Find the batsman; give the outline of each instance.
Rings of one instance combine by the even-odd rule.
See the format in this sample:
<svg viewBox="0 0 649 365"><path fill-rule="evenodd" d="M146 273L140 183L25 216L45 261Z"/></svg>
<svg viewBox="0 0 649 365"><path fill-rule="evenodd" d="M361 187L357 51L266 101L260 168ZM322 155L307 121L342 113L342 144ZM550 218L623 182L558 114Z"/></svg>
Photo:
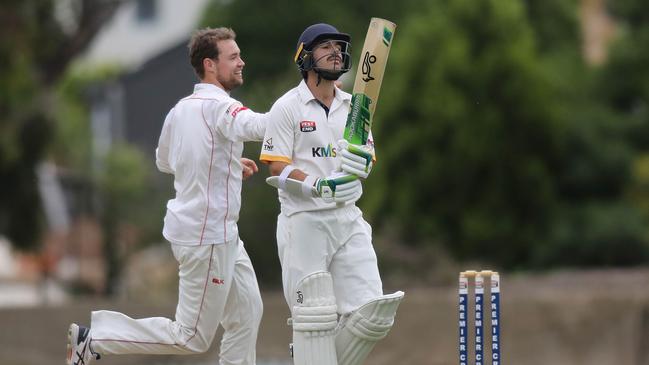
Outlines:
<svg viewBox="0 0 649 365"><path fill-rule="evenodd" d="M294 60L304 80L277 100L270 111L260 159L270 167L269 184L277 187L281 210L278 218L276 235L285 297L290 309L293 334L292 352L295 365L357 365L363 363L377 342L386 336L393 324L398 306L404 295L401 291L384 296L375 252L372 244L371 227L363 218L361 210L354 204L362 196L362 182L368 177L375 161L374 148L371 132L362 126L357 132L366 135L361 140L343 137L349 130L348 115L353 108L352 96L338 88L334 82L351 68L350 35L340 32L332 25L320 23L307 27L298 39ZM377 62L377 55L368 55L357 76L380 81L383 70L371 69ZM368 123L370 110L366 100L358 108ZM371 40L369 31L365 42L384 43L388 48L391 40Z"/></svg>

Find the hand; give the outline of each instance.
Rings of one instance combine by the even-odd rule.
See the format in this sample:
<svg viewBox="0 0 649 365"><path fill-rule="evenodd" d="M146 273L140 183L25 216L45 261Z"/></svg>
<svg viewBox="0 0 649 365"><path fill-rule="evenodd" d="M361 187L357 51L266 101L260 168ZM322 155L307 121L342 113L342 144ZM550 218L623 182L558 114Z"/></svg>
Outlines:
<svg viewBox="0 0 649 365"><path fill-rule="evenodd" d="M242 180L246 180L250 177L255 173L258 172L258 167L254 161L246 158L241 157L242 171Z"/></svg>
<svg viewBox="0 0 649 365"><path fill-rule="evenodd" d="M332 202L341 203L359 199L362 194L362 188L361 183L355 175L339 173L328 177L317 179L314 184L316 195L322 198L325 202L330 203Z"/></svg>
<svg viewBox="0 0 649 365"><path fill-rule="evenodd" d="M351 144L345 140L341 140L337 142L342 149L342 165L341 167L343 171L357 176L364 179L367 178L373 167L373 152L371 147L367 145L361 145Z"/></svg>

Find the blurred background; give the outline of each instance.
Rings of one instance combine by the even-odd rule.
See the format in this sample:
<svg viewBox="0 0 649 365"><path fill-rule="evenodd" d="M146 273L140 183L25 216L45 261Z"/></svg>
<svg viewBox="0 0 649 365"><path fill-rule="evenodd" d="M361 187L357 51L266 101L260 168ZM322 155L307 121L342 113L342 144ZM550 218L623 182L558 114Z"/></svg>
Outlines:
<svg viewBox="0 0 649 365"><path fill-rule="evenodd" d="M5 0L0 6L0 325L0 362L4 365L63 364L68 322L88 323L91 309L118 309L136 317L174 314L178 268L161 233L166 201L173 196L172 179L155 169L154 152L164 117L177 100L190 93L196 80L187 57L187 42L193 30L207 26L233 27L245 62L245 84L232 95L257 111L266 111L278 97L301 80L292 59L298 36L307 25L326 21L352 36L353 61L356 65L370 18L384 17L398 24L373 126L378 162L359 203L372 227L386 292L402 288L407 293L393 330L367 361L373 364L451 364L457 362L456 279L460 270L488 268L503 272L503 362L523 364L649 364L649 2L641 0L335 0L317 2L280 0ZM265 309L258 349L260 364L288 364L289 329L285 324L288 311L281 295L281 276L275 242L275 223L279 208L275 190L263 183L268 171L261 165L260 173L244 183L240 230L264 293ZM218 344L208 354L188 357L107 357L101 364L216 364ZM246 144L245 155L257 160L261 144ZM352 91L353 71L343 77L344 89Z"/></svg>

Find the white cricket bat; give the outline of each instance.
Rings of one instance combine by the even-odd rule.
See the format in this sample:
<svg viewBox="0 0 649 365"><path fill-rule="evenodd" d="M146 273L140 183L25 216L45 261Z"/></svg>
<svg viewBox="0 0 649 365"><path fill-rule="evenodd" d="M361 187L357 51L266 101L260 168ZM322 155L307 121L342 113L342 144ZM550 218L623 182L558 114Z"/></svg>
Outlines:
<svg viewBox="0 0 649 365"><path fill-rule="evenodd" d="M350 109L347 119L343 138L350 143L358 145L365 145L369 135L383 77L396 26L393 22L379 18L372 18L369 25L360 58L354 84Z"/></svg>

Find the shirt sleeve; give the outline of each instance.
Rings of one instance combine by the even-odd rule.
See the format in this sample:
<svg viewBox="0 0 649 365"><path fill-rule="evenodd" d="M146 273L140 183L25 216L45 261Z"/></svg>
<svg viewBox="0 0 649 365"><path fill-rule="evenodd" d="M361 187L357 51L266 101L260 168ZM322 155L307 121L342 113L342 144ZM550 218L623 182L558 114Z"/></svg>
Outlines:
<svg viewBox="0 0 649 365"><path fill-rule="evenodd" d="M172 141L171 135L172 123L174 109L172 109L167 115L164 122L156 151L156 165L159 171L165 173L174 174L174 171L169 161L169 152Z"/></svg>
<svg viewBox="0 0 649 365"><path fill-rule="evenodd" d="M288 163L292 162L294 139L295 139L294 124L295 119L289 108L282 103L278 102L273 106L268 114L268 118L266 132L262 144L262 150L260 156L260 162L267 163L274 161L279 161Z"/></svg>
<svg viewBox="0 0 649 365"><path fill-rule="evenodd" d="M239 102L233 99L226 109L224 114L218 115L216 119L219 132L229 140L237 142L257 141L261 141L265 134L267 119L266 114L257 113L244 106Z"/></svg>

